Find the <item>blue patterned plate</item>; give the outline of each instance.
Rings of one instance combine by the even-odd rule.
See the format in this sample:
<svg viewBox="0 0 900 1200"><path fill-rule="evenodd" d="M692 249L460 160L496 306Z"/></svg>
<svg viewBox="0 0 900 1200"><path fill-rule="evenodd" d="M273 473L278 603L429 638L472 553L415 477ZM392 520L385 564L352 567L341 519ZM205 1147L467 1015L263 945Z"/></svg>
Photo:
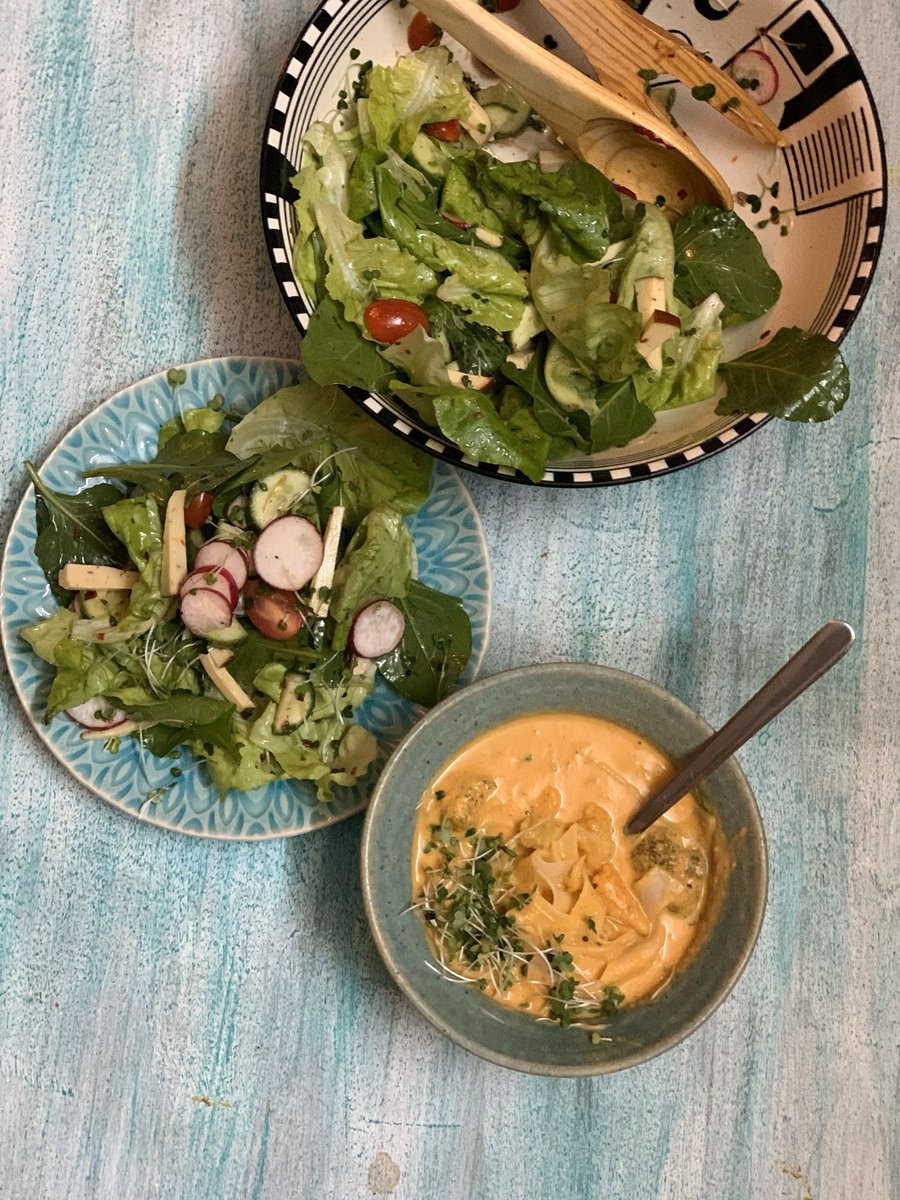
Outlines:
<svg viewBox="0 0 900 1200"><path fill-rule="evenodd" d="M23 626L55 611L56 605L34 555L35 527L34 491L30 486L14 518L4 553L0 589L2 604L2 638L14 686L29 718L47 747L79 781L116 808L156 825L187 834L237 840L259 840L308 832L353 815L365 806L373 779L339 790L339 798L327 804L316 803L311 786L299 781L278 782L252 792L230 791L221 802L200 762L173 780L169 764L143 752L132 739L125 739L117 755L110 754L99 741L83 742L78 727L63 717L41 724L52 672L18 635ZM296 383L303 375L300 363L258 358L221 358L186 366L187 380L174 394L163 373L142 381L108 399L70 431L41 467L42 477L55 489L73 493L83 487L82 470L106 463L149 459L155 451L159 426L182 409L206 404L217 392L223 394L227 406L246 410L278 389ZM452 468L435 463L431 496L423 508L409 520L417 551L420 577L424 583L461 597L472 622L473 654L461 682L470 682L478 671L486 646L490 606L490 572L480 520L464 485ZM400 697L380 681L359 711L360 721L377 736L382 755L386 756L421 715L421 709Z"/></svg>

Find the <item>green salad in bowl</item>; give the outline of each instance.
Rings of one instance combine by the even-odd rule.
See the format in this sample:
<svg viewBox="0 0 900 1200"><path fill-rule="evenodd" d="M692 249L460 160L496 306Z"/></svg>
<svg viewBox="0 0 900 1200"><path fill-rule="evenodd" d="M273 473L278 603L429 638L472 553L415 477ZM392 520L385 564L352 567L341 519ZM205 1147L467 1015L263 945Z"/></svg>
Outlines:
<svg viewBox="0 0 900 1200"><path fill-rule="evenodd" d="M306 129L295 202L294 274L315 304L303 345L304 363L316 381L391 394L422 422L473 459L512 469L537 482L554 463L626 445L649 430L663 411L717 398L718 413L763 412L799 421L825 420L843 407L850 390L846 366L833 342L795 327L778 329L754 350L727 361L722 332L765 316L778 299L782 285L754 234L737 213L703 205L683 209L679 196L634 197L557 144L514 91L501 82L478 90L445 46L424 46L398 59L394 66L363 64L332 122L316 122Z"/></svg>
<svg viewBox="0 0 900 1200"><path fill-rule="evenodd" d="M377 740L354 716L380 677L401 696L426 707L443 697L467 665L473 642L468 614L459 599L418 581L415 542L406 518L426 504L431 486L431 461L378 429L336 392L305 381L271 394L246 415L228 410L221 395L195 407L178 406L179 414L160 426L157 452L149 461L96 465L82 472L90 484L72 496L50 487L29 462L26 466L35 488L35 555L59 607L17 631L54 670L46 694L45 723L69 719L81 727L81 740L102 742L113 755L127 737L156 758L177 757L182 746L203 761L220 796L287 780L309 780L320 802L363 779L378 752ZM183 381L184 372L171 371L168 379L173 392Z"/></svg>

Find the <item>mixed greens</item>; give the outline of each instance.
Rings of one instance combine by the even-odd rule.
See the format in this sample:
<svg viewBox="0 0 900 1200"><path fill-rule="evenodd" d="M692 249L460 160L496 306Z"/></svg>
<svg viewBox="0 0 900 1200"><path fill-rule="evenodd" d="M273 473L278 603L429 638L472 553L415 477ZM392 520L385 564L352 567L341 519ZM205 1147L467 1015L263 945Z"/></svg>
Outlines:
<svg viewBox="0 0 900 1200"><path fill-rule="evenodd" d="M354 721L354 711L371 692L378 672L399 694L426 706L440 699L464 669L472 647L469 621L461 602L417 581L415 545L404 517L417 511L430 494L430 460L369 421L337 390L306 382L271 395L246 416L225 413L221 396L162 425L156 456L149 462L97 467L84 475L105 479L72 496L52 491L26 463L36 494L36 555L60 608L51 616L23 629L22 635L54 670L44 720L66 714L85 728L82 737L103 741L112 753L128 735L153 755L178 757L184 745L205 761L217 789L252 789L282 778L312 780L321 801L363 777L378 752L374 736Z"/></svg>
<svg viewBox="0 0 900 1200"><path fill-rule="evenodd" d="M538 160L504 161L493 152L533 121L527 105L503 83L477 92L445 47L431 45L408 54L391 67L364 65L334 124L316 123L306 132L301 169L296 176L294 272L316 304L302 348L307 369L318 382L392 393L469 456L541 478L547 463L626 444L652 427L658 412L722 395L718 412L765 411L794 420L825 420L843 407L850 389L846 368L833 343L797 328L783 329L764 347L731 363L723 363L722 328L758 319L774 305L782 289L756 238L736 213L699 204L678 215L676 198L636 199L619 191L603 174L559 148L538 153Z"/></svg>

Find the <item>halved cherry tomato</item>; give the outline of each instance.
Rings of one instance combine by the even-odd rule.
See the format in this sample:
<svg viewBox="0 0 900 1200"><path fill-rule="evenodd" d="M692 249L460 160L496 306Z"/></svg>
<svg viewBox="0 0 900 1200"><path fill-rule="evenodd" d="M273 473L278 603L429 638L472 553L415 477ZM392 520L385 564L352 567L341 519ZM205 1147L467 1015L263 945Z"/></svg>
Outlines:
<svg viewBox="0 0 900 1200"><path fill-rule="evenodd" d="M441 29L423 13L416 13L409 25L407 33L407 39L410 50L415 51L424 47L437 46L441 38Z"/></svg>
<svg viewBox="0 0 900 1200"><path fill-rule="evenodd" d="M380 299L369 304L364 311L364 322L367 330L374 339L382 343L393 344L420 326L430 333L430 325L426 314L419 306L412 302L400 299Z"/></svg>
<svg viewBox="0 0 900 1200"><path fill-rule="evenodd" d="M248 581L244 589L245 613L251 622L264 636L274 640L287 640L298 633L304 621L304 608L295 593L271 588L258 579Z"/></svg>
<svg viewBox="0 0 900 1200"><path fill-rule="evenodd" d="M496 12L508 12L513 10L518 7L520 0L490 0L489 6L493 8Z"/></svg>
<svg viewBox="0 0 900 1200"><path fill-rule="evenodd" d="M461 126L459 120L453 119L452 120L431 122L422 126L422 131L437 140L445 142L459 142L461 134Z"/></svg>
<svg viewBox="0 0 900 1200"><path fill-rule="evenodd" d="M184 513L185 527L193 529L201 528L207 521L211 515L213 503L213 495L209 492L197 492L189 498L184 507Z"/></svg>

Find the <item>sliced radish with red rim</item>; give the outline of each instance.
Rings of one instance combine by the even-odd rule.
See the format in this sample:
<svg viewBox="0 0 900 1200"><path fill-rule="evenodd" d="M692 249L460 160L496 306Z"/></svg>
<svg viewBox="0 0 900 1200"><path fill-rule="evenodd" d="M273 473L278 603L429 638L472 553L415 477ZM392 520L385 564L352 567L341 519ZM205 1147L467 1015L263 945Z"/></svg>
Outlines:
<svg viewBox="0 0 900 1200"><path fill-rule="evenodd" d="M763 50L749 49L738 54L731 63L730 72L735 81L746 90L749 96L758 104L763 105L771 101L776 95L779 84L779 74L773 61Z"/></svg>
<svg viewBox="0 0 900 1200"><path fill-rule="evenodd" d="M93 730L111 730L127 720L127 713L115 707L101 695L90 699L81 704L66 710L67 715L76 723L86 729Z"/></svg>
<svg viewBox="0 0 900 1200"><path fill-rule="evenodd" d="M248 556L244 550L224 540L213 540L200 547L195 560L195 568L208 567L223 567L229 572L239 590L245 585L248 573Z"/></svg>
<svg viewBox="0 0 900 1200"><path fill-rule="evenodd" d="M377 659L393 651L402 640L405 630L405 619L401 610L389 600L376 600L360 609L355 616L350 629L349 642L352 651L363 658Z"/></svg>
<svg viewBox="0 0 900 1200"><path fill-rule="evenodd" d="M205 588L220 592L226 599L233 610L237 606L239 591L236 581L228 569L223 566L201 566L193 569L186 577L181 586L180 594L183 598L189 591L201 588Z"/></svg>
<svg viewBox="0 0 900 1200"><path fill-rule="evenodd" d="M232 625L233 607L222 593L211 588L197 587L190 590L181 597L180 612L183 623L195 636L205 636L212 632L225 629Z"/></svg>
<svg viewBox="0 0 900 1200"><path fill-rule="evenodd" d="M295 515L287 515L275 519L262 530L254 546L254 565L257 573L264 582L277 589L296 591L306 586L316 573L322 562L324 551L323 538L311 521Z"/></svg>

